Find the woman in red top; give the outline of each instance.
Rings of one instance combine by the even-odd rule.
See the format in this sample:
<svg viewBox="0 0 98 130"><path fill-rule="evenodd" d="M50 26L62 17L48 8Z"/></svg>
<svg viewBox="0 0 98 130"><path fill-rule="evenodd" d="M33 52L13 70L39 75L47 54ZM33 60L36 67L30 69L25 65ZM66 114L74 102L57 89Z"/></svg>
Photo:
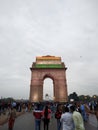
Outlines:
<svg viewBox="0 0 98 130"><path fill-rule="evenodd" d="M44 121L43 119L44 123L44 130L47 130L49 129L49 124L51 116L51 111L48 107L47 105L43 111L43 115ZM46 129L46 128L47 128L48 129Z"/></svg>

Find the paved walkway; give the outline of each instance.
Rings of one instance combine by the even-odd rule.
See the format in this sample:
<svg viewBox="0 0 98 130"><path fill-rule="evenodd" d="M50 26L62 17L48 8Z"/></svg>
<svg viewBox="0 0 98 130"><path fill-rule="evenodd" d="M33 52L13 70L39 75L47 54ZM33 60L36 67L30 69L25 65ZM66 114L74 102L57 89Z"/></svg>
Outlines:
<svg viewBox="0 0 98 130"><path fill-rule="evenodd" d="M34 117L32 113L27 112L27 113L24 114L18 117L17 117L15 122L14 129L12 130L34 130ZM96 115L90 115L89 122L87 123L85 123L85 129L88 130L97 130L97 122L95 116ZM57 130L56 125L56 120L53 118L52 118L50 123L49 130ZM3 124L5 125L0 126L0 130L7 130L8 128L7 123ZM41 124L41 130L43 130L43 121Z"/></svg>
<svg viewBox="0 0 98 130"><path fill-rule="evenodd" d="M97 127L98 123L98 122L94 114L90 114L89 119L89 124L90 124L95 127Z"/></svg>

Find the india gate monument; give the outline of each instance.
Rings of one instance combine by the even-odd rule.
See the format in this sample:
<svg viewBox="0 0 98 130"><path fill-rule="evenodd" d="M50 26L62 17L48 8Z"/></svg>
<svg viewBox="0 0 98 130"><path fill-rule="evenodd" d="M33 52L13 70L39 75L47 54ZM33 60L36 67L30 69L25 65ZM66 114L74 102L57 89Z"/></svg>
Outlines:
<svg viewBox="0 0 98 130"><path fill-rule="evenodd" d="M66 71L67 68L65 67L64 62L61 61L61 57L59 57L47 55L48 56L42 56L36 57L36 61L34 62L33 63L31 69L30 67L31 72L31 76L30 91L30 102L42 102L43 100L43 84L45 79L48 78L52 79L53 81L53 92L54 96L53 101L56 102L67 102L68 100L67 88Z"/></svg>

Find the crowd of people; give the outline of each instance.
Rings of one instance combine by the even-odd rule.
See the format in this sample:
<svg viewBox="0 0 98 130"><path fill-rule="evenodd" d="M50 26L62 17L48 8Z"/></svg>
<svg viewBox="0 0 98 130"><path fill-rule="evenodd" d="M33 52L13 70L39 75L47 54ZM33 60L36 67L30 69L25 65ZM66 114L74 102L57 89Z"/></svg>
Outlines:
<svg viewBox="0 0 98 130"><path fill-rule="evenodd" d="M39 104L35 104L33 112L33 114L35 118L35 130L41 130L41 122L43 122L43 130L49 130L49 124L51 120L51 118L52 118L56 119L57 123L57 130L85 130L84 123L87 122L88 122L90 112L91 113L92 113L96 115L96 116L98 120L98 117L96 113L98 113L97 103L96 101L96 105L93 107L92 108L90 103L77 102L79 103L58 103L54 104L48 103L49 104L44 104L43 108L42 105L43 104L37 103Z"/></svg>
<svg viewBox="0 0 98 130"><path fill-rule="evenodd" d="M16 116L16 112L21 112L23 109L26 112L31 112L33 115L35 119L35 130L41 130L41 123L42 125L43 123L43 128L42 130L49 130L50 122L53 120L51 120L53 117L55 121L56 119L56 126L57 130L85 130L84 123L87 122L88 122L90 112L96 115L96 119L98 120L98 102L91 104L91 102L85 103L82 102L60 103L47 102L43 103L33 103L25 102L27 103L19 102L11 102L13 103L8 104L10 103L4 105L0 105L0 115L5 113L8 112L8 130L13 130L15 120ZM33 110L33 114L32 112Z"/></svg>

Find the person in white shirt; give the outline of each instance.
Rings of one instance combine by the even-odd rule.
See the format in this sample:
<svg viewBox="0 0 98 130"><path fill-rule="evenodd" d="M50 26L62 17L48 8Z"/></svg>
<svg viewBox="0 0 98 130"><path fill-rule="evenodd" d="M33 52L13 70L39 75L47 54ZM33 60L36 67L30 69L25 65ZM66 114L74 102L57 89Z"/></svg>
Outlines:
<svg viewBox="0 0 98 130"><path fill-rule="evenodd" d="M69 112L69 108L64 106L63 110L64 108L64 112L61 116L61 119L60 120L62 124L62 130L74 130L74 124L72 116L72 113Z"/></svg>
<svg viewBox="0 0 98 130"><path fill-rule="evenodd" d="M72 115L74 121L75 129L76 130L85 130L84 123L82 116L78 111L77 113L75 106L71 106L70 109L70 110L73 114Z"/></svg>

